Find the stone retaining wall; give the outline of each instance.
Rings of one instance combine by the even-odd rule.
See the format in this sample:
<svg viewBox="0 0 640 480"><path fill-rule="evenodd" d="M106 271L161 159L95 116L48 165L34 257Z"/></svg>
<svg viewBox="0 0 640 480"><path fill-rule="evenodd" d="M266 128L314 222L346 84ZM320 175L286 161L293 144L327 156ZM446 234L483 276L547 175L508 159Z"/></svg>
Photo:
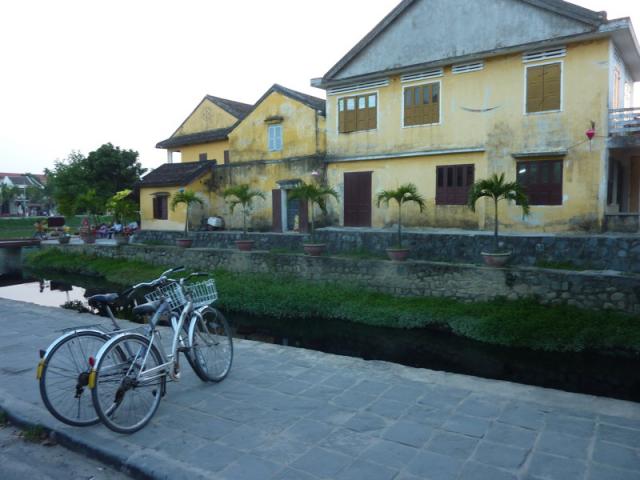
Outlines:
<svg viewBox="0 0 640 480"><path fill-rule="evenodd" d="M567 304L589 309L618 311L640 315L640 276L610 272L581 272L522 267L498 269L466 264L456 264L420 261L397 263L384 260L364 260L336 257L311 257L295 254L276 254L263 251L241 252L236 250L191 248L186 250L168 246L140 246L70 245L62 247L65 251L74 251L106 257L123 258L170 266L183 265L195 269L223 269L229 271L293 275L302 278L326 282L337 281L402 296L431 296L453 298L465 301L480 301L503 297L514 299L535 298L542 304Z"/></svg>
<svg viewBox="0 0 640 480"><path fill-rule="evenodd" d="M578 269L610 270L640 273L640 235L506 235L500 238L513 253L511 265L531 266L549 264L560 264L572 266ZM483 263L479 252L489 250L493 247L493 238L490 232L407 232L404 237L411 250L411 259L459 263ZM390 230L384 231L328 228L317 231L318 241L327 243L329 252L334 253L366 252L383 255L386 249L396 243L395 233ZM302 251L302 243L308 236L292 233L281 234L273 233L250 233L248 237L256 242L256 250L283 250ZM193 232L194 246L206 248L234 248L234 241L242 237L239 232ZM136 242L175 245L175 239L182 236L182 232L142 231L136 235Z"/></svg>

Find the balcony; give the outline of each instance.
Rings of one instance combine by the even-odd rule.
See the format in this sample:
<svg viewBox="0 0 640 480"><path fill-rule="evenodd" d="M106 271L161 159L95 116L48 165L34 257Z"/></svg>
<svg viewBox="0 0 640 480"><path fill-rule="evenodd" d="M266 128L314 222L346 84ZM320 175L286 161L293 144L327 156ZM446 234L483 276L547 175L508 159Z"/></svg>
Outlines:
<svg viewBox="0 0 640 480"><path fill-rule="evenodd" d="M609 147L614 149L625 148L640 147L640 107L633 107L631 108L609 109Z"/></svg>

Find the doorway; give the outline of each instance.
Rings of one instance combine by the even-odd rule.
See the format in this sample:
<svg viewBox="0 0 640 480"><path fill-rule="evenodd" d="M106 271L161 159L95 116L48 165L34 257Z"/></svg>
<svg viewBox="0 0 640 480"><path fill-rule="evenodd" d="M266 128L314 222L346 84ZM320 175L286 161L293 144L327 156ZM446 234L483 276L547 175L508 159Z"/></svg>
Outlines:
<svg viewBox="0 0 640 480"><path fill-rule="evenodd" d="M344 227L371 227L372 201L372 172L353 172L344 174Z"/></svg>

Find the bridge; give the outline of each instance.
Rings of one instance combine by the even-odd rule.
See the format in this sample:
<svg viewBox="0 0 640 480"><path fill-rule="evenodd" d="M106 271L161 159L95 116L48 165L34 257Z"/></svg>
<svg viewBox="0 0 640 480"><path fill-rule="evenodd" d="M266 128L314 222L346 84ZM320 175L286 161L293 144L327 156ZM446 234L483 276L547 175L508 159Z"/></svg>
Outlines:
<svg viewBox="0 0 640 480"><path fill-rule="evenodd" d="M21 263L22 249L25 247L36 247L40 245L40 239L0 239L0 274L10 273L18 271L21 269Z"/></svg>

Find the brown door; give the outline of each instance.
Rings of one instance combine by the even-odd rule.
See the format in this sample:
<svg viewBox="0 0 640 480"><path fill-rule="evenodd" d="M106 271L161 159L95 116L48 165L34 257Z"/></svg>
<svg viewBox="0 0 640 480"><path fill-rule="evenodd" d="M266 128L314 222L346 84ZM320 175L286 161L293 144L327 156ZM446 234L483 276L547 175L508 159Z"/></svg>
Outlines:
<svg viewBox="0 0 640 480"><path fill-rule="evenodd" d="M281 189L272 189L272 232L283 232L282 219L282 214Z"/></svg>
<svg viewBox="0 0 640 480"><path fill-rule="evenodd" d="M372 172L360 172L356 173L344 173L344 226L355 227L371 227L371 209L372 195L371 184Z"/></svg>

